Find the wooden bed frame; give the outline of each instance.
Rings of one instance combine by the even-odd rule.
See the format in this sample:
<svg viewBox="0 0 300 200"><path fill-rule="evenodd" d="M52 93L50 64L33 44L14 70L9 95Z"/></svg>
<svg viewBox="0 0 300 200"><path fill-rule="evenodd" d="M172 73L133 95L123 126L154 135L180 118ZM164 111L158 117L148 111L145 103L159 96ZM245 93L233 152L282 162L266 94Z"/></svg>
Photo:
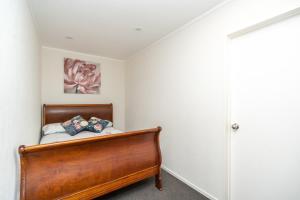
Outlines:
<svg viewBox="0 0 300 200"><path fill-rule="evenodd" d="M162 128L158 127L157 128L135 131L118 134L108 135L60 142L30 146L20 146L19 150L21 166L21 179L20 200L73 199L92 199L131 184L155 175L155 185L160 191L162 187L160 171L161 161L161 155L159 143L159 134ZM63 122L77 115L81 115L83 118L88 119L93 116L113 121L113 108L112 104L95 104L93 105L43 105L43 112L42 125L46 124L59 122Z"/></svg>

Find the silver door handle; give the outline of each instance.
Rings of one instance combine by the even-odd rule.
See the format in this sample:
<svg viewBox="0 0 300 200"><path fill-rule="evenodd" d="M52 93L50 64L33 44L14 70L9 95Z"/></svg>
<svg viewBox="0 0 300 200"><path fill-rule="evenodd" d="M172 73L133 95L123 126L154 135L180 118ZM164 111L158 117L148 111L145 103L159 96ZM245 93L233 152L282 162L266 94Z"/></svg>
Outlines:
<svg viewBox="0 0 300 200"><path fill-rule="evenodd" d="M239 124L235 123L233 125L232 123L232 128L235 132L236 131L239 129Z"/></svg>

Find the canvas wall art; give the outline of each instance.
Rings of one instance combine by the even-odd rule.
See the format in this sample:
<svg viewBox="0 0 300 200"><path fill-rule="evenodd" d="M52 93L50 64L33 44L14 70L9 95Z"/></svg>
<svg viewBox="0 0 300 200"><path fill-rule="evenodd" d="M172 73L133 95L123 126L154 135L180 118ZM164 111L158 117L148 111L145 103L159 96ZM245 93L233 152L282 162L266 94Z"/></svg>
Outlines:
<svg viewBox="0 0 300 200"><path fill-rule="evenodd" d="M64 58L64 93L83 94L100 94L101 80L100 64L82 60L69 58Z"/></svg>

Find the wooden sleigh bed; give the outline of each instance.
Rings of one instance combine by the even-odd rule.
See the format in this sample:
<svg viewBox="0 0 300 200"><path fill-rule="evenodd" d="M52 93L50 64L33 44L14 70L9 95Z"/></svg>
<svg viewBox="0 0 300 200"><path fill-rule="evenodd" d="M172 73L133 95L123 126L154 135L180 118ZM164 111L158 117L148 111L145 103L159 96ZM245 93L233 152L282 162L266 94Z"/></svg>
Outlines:
<svg viewBox="0 0 300 200"><path fill-rule="evenodd" d="M95 137L31 146L20 146L19 150L21 166L21 177L20 200L27 200L68 199L92 199L131 184L155 175L155 184L158 189L162 189L160 172L161 156L159 142L159 134L162 128L158 127L156 128ZM113 121L113 109L112 104L96 104L94 105L44 105L43 110L43 125L51 123L63 122L79 114L87 120L92 116Z"/></svg>

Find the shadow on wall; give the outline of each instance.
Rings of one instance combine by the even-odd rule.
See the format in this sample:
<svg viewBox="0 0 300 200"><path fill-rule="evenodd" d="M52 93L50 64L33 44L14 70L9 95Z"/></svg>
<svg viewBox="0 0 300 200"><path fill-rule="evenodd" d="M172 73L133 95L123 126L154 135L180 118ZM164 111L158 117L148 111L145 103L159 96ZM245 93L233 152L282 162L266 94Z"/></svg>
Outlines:
<svg viewBox="0 0 300 200"><path fill-rule="evenodd" d="M16 164L15 171L16 169L15 173L16 177L15 175L15 190L14 199L19 199L20 193L20 161L19 156L18 147L17 147L14 152L14 159Z"/></svg>

